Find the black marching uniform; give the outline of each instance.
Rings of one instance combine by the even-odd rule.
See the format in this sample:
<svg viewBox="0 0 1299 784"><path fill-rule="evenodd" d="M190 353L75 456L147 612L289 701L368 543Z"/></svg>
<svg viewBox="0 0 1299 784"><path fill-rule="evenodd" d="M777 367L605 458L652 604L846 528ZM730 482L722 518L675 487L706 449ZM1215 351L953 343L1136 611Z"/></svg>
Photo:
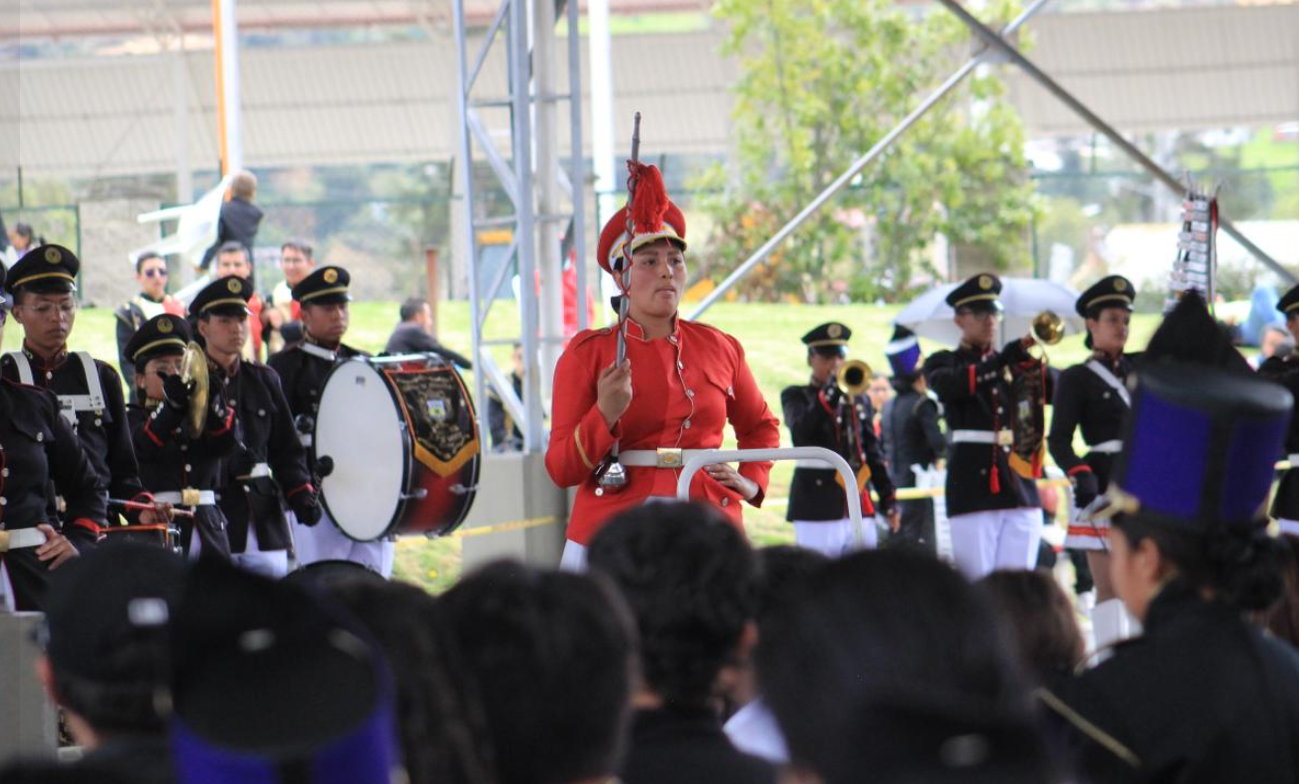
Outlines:
<svg viewBox="0 0 1299 784"><path fill-rule="evenodd" d="M781 400L785 423L790 430L793 446L821 446L841 454L852 463L860 461L880 499L879 512L884 515L892 511L895 501L895 488L890 478L874 428L872 406L867 395L855 396L850 407L842 390L832 381L824 386L812 382L805 385L788 387L782 391ZM831 523L845 520L848 514L847 499L837 471L832 468L796 467L793 473L786 519L794 524ZM801 338L809 350L833 356L843 356L852 331L843 324L828 323L815 328ZM864 532L870 545L873 541L874 530L870 520L876 511L863 487L862 497L862 515L868 530ZM851 434L861 454L851 455L847 437Z"/></svg>
<svg viewBox="0 0 1299 784"><path fill-rule="evenodd" d="M148 502L149 496L141 482L125 408L121 378L112 366L81 352L68 352L65 346L55 357L40 357L24 342L21 352L7 352L0 360L0 376L11 381L31 384L48 390L58 395L64 416L72 414L73 428L85 451L91 467L112 498ZM72 252L60 246L46 245L29 252L9 273L5 289L17 298L24 291L43 293L72 293L80 262ZM139 514L129 512L126 516L134 522Z"/></svg>
<svg viewBox="0 0 1299 784"><path fill-rule="evenodd" d="M61 531L78 550L93 547L106 517L106 489L99 474L94 470L70 425L59 413L59 400L49 391L0 379L0 541L0 561L8 572L14 607L20 611L41 611L49 574L49 566L37 558L35 551L44 541L43 536L32 530L44 522ZM56 491L66 502L63 526L53 514ZM6 272L0 264L0 285L5 282ZM31 537L27 543L14 541L19 536ZM55 253L55 264L61 260L61 254Z"/></svg>
<svg viewBox="0 0 1299 784"><path fill-rule="evenodd" d="M1299 535L1299 460L1291 460L1293 467L1281 473L1270 512L1271 516L1279 521L1282 532ZM1272 356L1264 361L1258 371L1262 377L1282 385L1299 399L1299 354L1292 353L1286 356ZM1294 286L1278 302L1277 309L1286 315L1287 322L1299 308L1299 286ZM1286 454L1299 457L1299 420L1292 419L1285 443Z"/></svg>
<svg viewBox="0 0 1299 784"><path fill-rule="evenodd" d="M1026 352L1007 355L991 348L981 349L962 345L953 351L939 351L927 358L923 371L928 384L942 403L950 440L945 491L947 514L950 518L968 513L1041 506L1036 483L1017 474L1009 465L1010 447L1008 443L974 443L962 441L959 431L991 433L1006 441L1015 411L1012 392L1006 377L1008 366L1027 357ZM993 275L984 274L973 277L950 294L947 301L954 307L985 307L999 309L996 298L1001 288L1000 281ZM1008 344L1008 350L1023 344L1017 340Z"/></svg>
<svg viewBox="0 0 1299 784"><path fill-rule="evenodd" d="M956 350L936 352L925 361L923 371L929 386L942 404L949 440L945 494L946 515L951 521L954 558L968 579L977 579L998 568L1032 568L1038 554L1042 524L1040 511L1030 520L1023 512L1041 509L1035 479L1022 475L1011 467L1013 428L1018 409L1010 380L1011 370L1033 365L1023 339L1009 341L1002 352L962 344ZM959 312L998 313L1001 282L992 274L980 274L971 278L948 294L947 303ZM1050 374L1043 374L1044 402L1049 402L1053 392ZM955 519L967 515L979 517Z"/></svg>
<svg viewBox="0 0 1299 784"><path fill-rule="evenodd" d="M0 530L12 532L47 523L59 531L60 523L49 515L53 502L50 484L66 502L62 532L79 551L94 546L106 517L106 493L98 474L94 471L70 426L60 414L58 400L48 391L0 379L0 481ZM40 610L49 574L48 564L37 559L34 547L19 547L0 554L10 578L16 609L21 611Z"/></svg>
<svg viewBox="0 0 1299 784"><path fill-rule="evenodd" d="M311 475L315 479L317 468L310 442L326 380L338 362L368 355L341 342L333 349L319 343L315 337L307 335L304 340L294 343L272 357L268 363L279 375L308 458ZM348 561L360 564L386 577L391 574L393 544L390 539L372 542L358 542L349 538L332 521L322 525L317 514L316 519L297 520L302 525L294 528L298 563L302 566L323 561ZM316 308L344 305L351 299L349 291L350 275L344 268L326 265L315 270L293 288L292 295L301 305L305 315L311 315Z"/></svg>
<svg viewBox="0 0 1299 784"><path fill-rule="evenodd" d="M1186 294L1152 339L1131 394L1133 405L1124 433L1124 446L1111 478L1112 524L1124 537L1149 536L1172 571L1161 586L1135 587L1131 600L1145 603L1143 636L1115 646L1112 658L1039 696L1079 745L1083 780L1098 782L1139 782L1299 784L1299 652L1262 631L1245 616L1272 592L1265 585L1270 571L1280 578L1280 565L1270 565L1263 507L1270 491L1275 451L1283 444L1294 401L1289 393L1252 377L1197 295ZM1204 565L1193 573L1185 567L1193 561Z"/></svg>
<svg viewBox="0 0 1299 784"><path fill-rule="evenodd" d="M236 447L228 459L223 461L217 501L229 524L228 533L231 552L237 556L247 551L250 529L255 535L260 552L285 551L292 546L282 496L302 519L319 519L319 505L307 468L304 450L294 427L292 415L277 374L269 366L240 357L231 374L218 367L212 372L212 392L220 395L235 412ZM199 292L189 309L193 318L234 312L247 314L246 305L252 293L249 284L234 275L216 280Z"/></svg>
<svg viewBox="0 0 1299 784"><path fill-rule="evenodd" d="M1139 354L1123 354L1115 358L1096 352L1089 360L1062 371L1056 381L1052 422L1048 437L1048 448L1055 463L1073 481L1075 506L1082 510L1106 490L1115 459L1121 448L1122 429L1130 409L1130 397L1126 384ZM1116 275L1107 277L1096 283L1078 298L1076 309L1080 317L1098 319L1105 308L1116 308L1131 311L1136 292L1128 279ZM1104 550L1105 525L1098 523L1070 526L1066 546L1070 548ZM1084 458L1074 451L1074 434L1079 428L1089 449Z"/></svg>
<svg viewBox="0 0 1299 784"><path fill-rule="evenodd" d="M288 345L281 351L269 358L268 365L277 373L306 451L309 470L315 475L314 452L309 446L326 378L338 362L368 354L341 343L335 348L325 347L309 335ZM301 280L292 290L292 297L303 306L333 304L350 301L349 287L350 275L344 268L330 265L316 269Z"/></svg>
<svg viewBox="0 0 1299 784"><path fill-rule="evenodd" d="M208 406L204 431L195 439L187 434L184 425L187 418L189 390L181 387L167 394L169 399L128 406L135 450L139 460L141 477L156 499L193 512L193 518L177 517L181 532L181 545L187 556L193 551L193 535L198 532L200 556L228 560L230 552L226 520L215 500L223 459L232 454L237 444L233 412L218 395L213 395ZM128 343L127 356L141 375L149 359L182 353L190 338L187 324L177 316L163 315L145 322Z"/></svg>
<svg viewBox="0 0 1299 784"><path fill-rule="evenodd" d="M1284 784L1299 783L1299 654L1246 620L1238 609L1202 599L1195 590L1174 581L1158 594L1146 614L1142 636L1117 645L1111 659L1042 695L1047 707L1084 720L1075 724L1082 770L1095 782L1154 782Z"/></svg>
<svg viewBox="0 0 1299 784"><path fill-rule="evenodd" d="M915 388L920 375L916 367L921 355L917 338L911 330L896 325L894 335L885 350L893 375L891 382L896 394L885 404L881 417L881 439L891 481L898 487L914 487L918 479L912 466L933 467L946 453L946 439L939 424L940 410L936 397L927 391L922 393ZM885 546L914 548L936 555L936 544L933 500L924 498L899 502L900 519L899 530L886 539Z"/></svg>

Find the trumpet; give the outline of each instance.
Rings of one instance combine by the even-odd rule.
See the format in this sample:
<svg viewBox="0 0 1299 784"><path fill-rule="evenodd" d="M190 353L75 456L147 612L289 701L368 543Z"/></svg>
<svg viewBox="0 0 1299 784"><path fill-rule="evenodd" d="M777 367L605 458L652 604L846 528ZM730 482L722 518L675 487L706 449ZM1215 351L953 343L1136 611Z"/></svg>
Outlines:
<svg viewBox="0 0 1299 784"><path fill-rule="evenodd" d="M1054 345L1060 342L1064 336L1065 326L1062 318L1054 312L1049 310L1044 310L1036 315L1032 322L1032 337L1039 343L1047 345Z"/></svg>
<svg viewBox="0 0 1299 784"><path fill-rule="evenodd" d="M1042 361L1047 361L1046 351L1041 347L1048 345L1056 345L1063 339L1065 328L1063 319L1057 314L1050 310L1043 310L1033 318L1031 325L1031 332L1028 337L1039 350L1040 354L1037 358Z"/></svg>
<svg viewBox="0 0 1299 784"><path fill-rule="evenodd" d="M853 397L864 394L868 391L873 372L868 363L858 359L853 359L845 362L835 373L835 383L843 389L846 394Z"/></svg>

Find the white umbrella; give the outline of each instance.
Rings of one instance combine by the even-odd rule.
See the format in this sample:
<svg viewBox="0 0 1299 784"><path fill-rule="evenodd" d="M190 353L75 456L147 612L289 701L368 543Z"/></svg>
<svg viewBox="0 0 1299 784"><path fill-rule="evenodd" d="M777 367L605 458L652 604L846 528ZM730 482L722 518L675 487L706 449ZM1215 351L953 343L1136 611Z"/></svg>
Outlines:
<svg viewBox="0 0 1299 784"><path fill-rule="evenodd" d="M1085 330L1082 318L1077 316L1074 309L1078 293L1066 287L1044 280L1025 278L1002 278L1002 290L998 298L1004 309L1004 318L1000 328L1001 342L1030 333L1032 319L1044 310L1051 310L1064 320L1065 335ZM943 285L922 294L903 308L894 319L894 324L906 327L920 336L948 346L957 346L961 335L953 321L954 311L945 301L947 295L962 283L958 282Z"/></svg>

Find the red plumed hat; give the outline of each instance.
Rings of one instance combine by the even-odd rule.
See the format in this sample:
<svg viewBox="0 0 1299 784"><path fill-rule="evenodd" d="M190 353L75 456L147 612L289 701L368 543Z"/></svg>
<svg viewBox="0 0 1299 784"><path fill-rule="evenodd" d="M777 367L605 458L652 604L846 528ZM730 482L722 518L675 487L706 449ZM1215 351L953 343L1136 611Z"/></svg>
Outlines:
<svg viewBox="0 0 1299 784"><path fill-rule="evenodd" d="M681 211L669 198L659 170L655 166L628 161L629 174L637 180L631 211L633 233L629 236L627 231L628 211L625 206L612 216L602 230L597 249L597 261L605 271L613 273L613 261L623 254L660 239L670 239L684 251L687 246L685 220Z"/></svg>

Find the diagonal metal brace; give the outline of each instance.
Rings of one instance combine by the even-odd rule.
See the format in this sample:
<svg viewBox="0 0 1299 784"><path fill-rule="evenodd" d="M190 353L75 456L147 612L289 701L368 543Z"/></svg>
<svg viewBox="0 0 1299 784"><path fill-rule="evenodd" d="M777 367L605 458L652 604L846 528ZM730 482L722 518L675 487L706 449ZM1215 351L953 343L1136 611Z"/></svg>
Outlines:
<svg viewBox="0 0 1299 784"><path fill-rule="evenodd" d="M1184 183L1160 166L1053 79L1039 68L1002 37L975 18L955 0L938 0L959 18L986 45L999 51L1090 125L1105 136L1156 179L1179 195L1184 195L1186 188ZM1299 282L1295 275L1250 240L1228 219L1220 217L1218 226L1258 260L1277 274L1291 286Z"/></svg>

